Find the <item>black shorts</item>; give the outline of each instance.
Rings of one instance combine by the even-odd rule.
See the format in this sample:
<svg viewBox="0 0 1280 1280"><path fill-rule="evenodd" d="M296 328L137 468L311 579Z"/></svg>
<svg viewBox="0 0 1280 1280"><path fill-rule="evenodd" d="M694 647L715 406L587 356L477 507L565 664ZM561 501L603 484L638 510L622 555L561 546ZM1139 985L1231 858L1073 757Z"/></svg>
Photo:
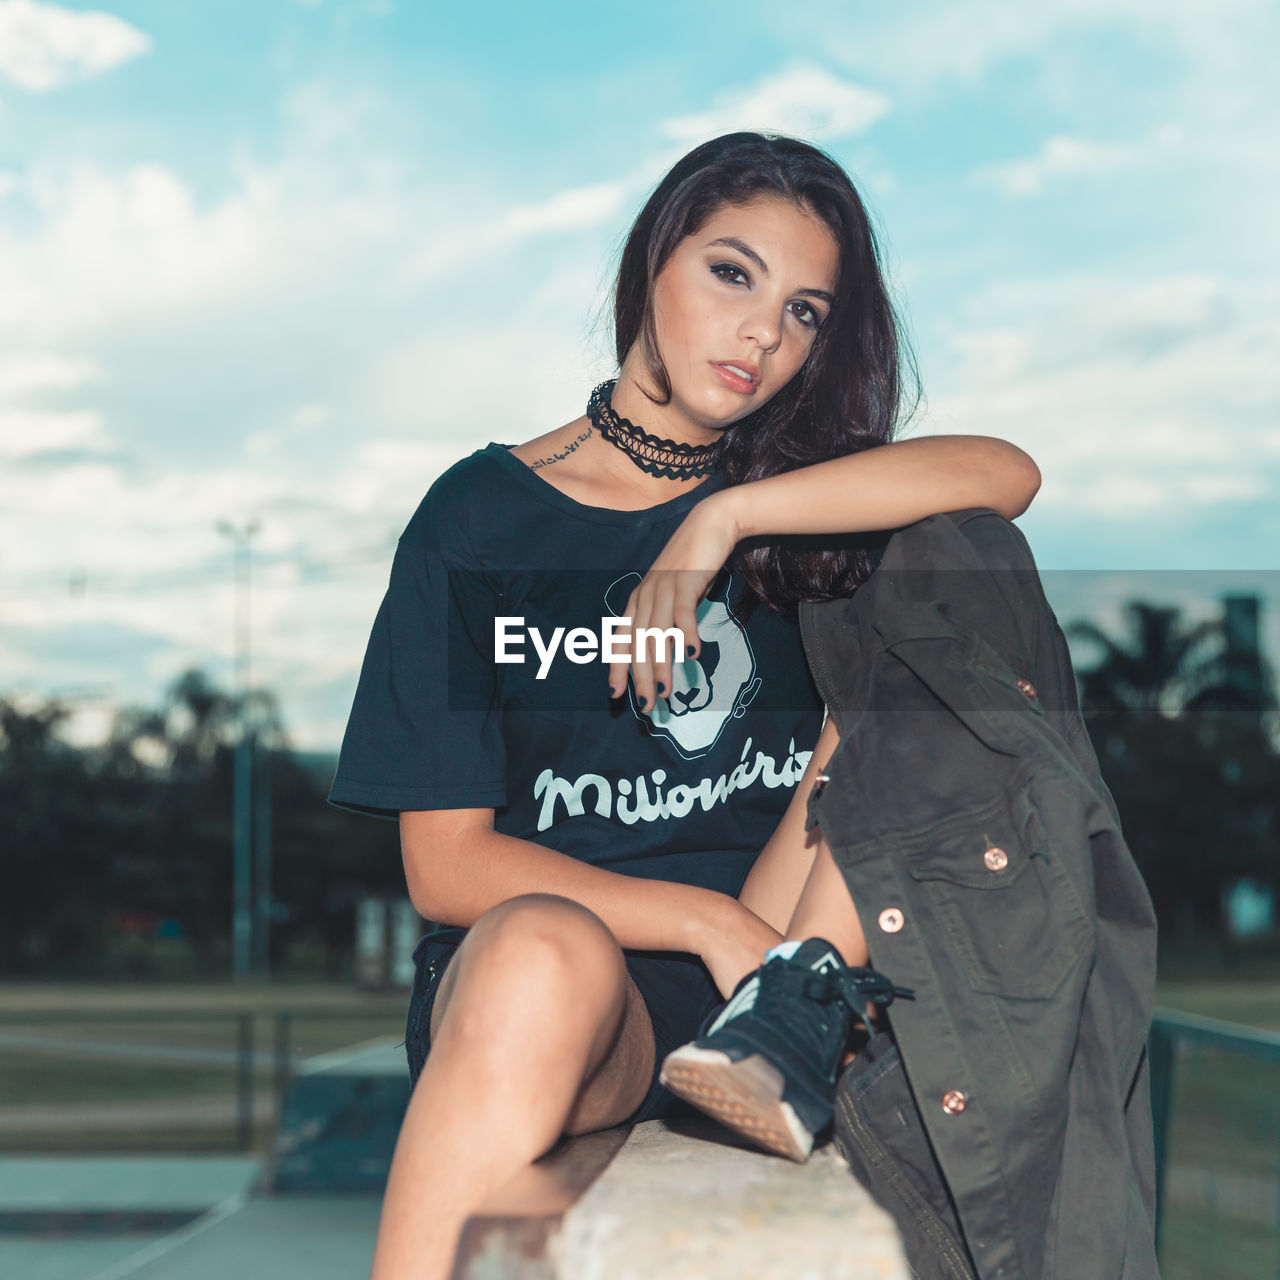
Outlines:
<svg viewBox="0 0 1280 1280"><path fill-rule="evenodd" d="M626 966L644 1000L652 1024L656 1061L648 1092L638 1108L623 1123L631 1124L691 1109L659 1084L658 1074L663 1060L671 1050L695 1038L707 1015L723 1000L700 959L679 953L624 951ZM463 936L461 931L426 936L414 951L415 975L407 1017L405 1043L411 1082L415 1086L428 1052L431 1013L439 983Z"/></svg>

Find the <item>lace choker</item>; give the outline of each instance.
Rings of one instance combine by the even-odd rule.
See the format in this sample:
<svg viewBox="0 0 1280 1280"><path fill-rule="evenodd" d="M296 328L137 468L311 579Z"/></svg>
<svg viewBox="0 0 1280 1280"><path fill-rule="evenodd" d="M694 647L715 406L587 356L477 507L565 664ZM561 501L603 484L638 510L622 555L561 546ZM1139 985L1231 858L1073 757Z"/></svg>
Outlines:
<svg viewBox="0 0 1280 1280"><path fill-rule="evenodd" d="M600 433L627 454L636 465L650 474L677 479L689 479L709 475L715 469L722 442L718 440L710 445L690 445L656 437L630 421L617 415L611 407L611 394L617 380L613 379L601 383L592 392L587 405L587 415Z"/></svg>

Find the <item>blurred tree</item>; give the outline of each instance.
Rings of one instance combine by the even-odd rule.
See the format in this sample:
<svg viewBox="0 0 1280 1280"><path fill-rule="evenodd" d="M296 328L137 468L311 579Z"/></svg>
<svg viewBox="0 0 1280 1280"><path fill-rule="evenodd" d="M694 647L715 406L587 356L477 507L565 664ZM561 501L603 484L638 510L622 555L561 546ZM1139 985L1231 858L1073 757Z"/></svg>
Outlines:
<svg viewBox="0 0 1280 1280"><path fill-rule="evenodd" d="M273 964L284 959L289 943L309 937L338 959L349 949L357 896L404 894L396 823L373 821L335 809L325 801L326 780L299 765L290 753L276 702L270 693L254 692L244 701L219 689L200 671L188 671L171 684L158 708L120 710L106 742L94 748L76 748L60 736L70 711L55 700L33 709L0 698L0 873L17 891L0 894L0 972L90 972L118 918L176 920L208 976L222 976L230 921L232 758L243 717L252 718L262 750L271 751L274 843L273 899L281 906L273 938Z"/></svg>
<svg viewBox="0 0 1280 1280"><path fill-rule="evenodd" d="M135 816L135 838L112 872L112 897L117 906L177 921L195 948L202 970L212 976L218 969L217 948L227 933L230 910L231 791L232 755L243 722L251 718L266 750L283 745L283 731L273 695L262 691L235 697L217 688L204 673L194 670L184 673L169 687L159 710L129 709L118 714L105 753L117 773L141 773L148 780L148 812Z"/></svg>
<svg viewBox="0 0 1280 1280"><path fill-rule="evenodd" d="M1260 680L1254 706L1244 706L1224 655L1224 633L1219 621L1187 622L1179 608L1132 600L1125 609L1131 635L1117 641L1092 622L1075 622L1066 632L1101 646L1099 664L1080 674L1081 704L1106 782L1115 797L1127 837L1147 881L1163 931L1219 931L1223 886L1241 875L1277 883L1277 800L1280 796L1280 762L1265 730L1265 713L1272 698L1267 683Z"/></svg>
<svg viewBox="0 0 1280 1280"><path fill-rule="evenodd" d="M1069 635L1093 642L1103 650L1099 663L1083 675L1081 681L1082 704L1089 719L1175 717L1191 698L1214 678L1222 633L1221 624L1214 619L1188 625L1179 608L1135 600L1127 603L1124 610L1130 633L1127 644L1114 639L1093 622L1080 621L1066 629Z"/></svg>
<svg viewBox="0 0 1280 1280"><path fill-rule="evenodd" d="M95 818L101 807L101 789L84 755L59 737L58 731L71 713L57 700L27 711L9 700L0 700L0 829L4 852L0 866L7 889L0 896L0 969L20 971L96 943L101 923L94 853Z"/></svg>

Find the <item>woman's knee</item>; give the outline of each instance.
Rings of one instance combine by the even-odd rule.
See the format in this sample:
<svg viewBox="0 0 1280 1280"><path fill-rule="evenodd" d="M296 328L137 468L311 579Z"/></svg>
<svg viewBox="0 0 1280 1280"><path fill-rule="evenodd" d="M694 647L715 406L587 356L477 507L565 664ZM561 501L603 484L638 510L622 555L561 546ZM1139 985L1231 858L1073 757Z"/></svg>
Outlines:
<svg viewBox="0 0 1280 1280"><path fill-rule="evenodd" d="M550 962L567 959L578 964L586 957L602 960L616 960L620 970L623 966L620 948L605 923L588 908L568 898L548 893L530 893L508 899L484 913L469 932L467 941L474 939L473 949L483 948L488 955L511 950L524 959L535 955Z"/></svg>
<svg viewBox="0 0 1280 1280"><path fill-rule="evenodd" d="M576 1008L587 1014L621 1015L625 1002L626 969L621 950L607 926L591 910L569 899L552 894L527 894L508 900L490 909L472 926L456 958L456 985L483 989L483 1004L493 1016L509 1017L513 1008L533 1014L554 1013L558 1021Z"/></svg>

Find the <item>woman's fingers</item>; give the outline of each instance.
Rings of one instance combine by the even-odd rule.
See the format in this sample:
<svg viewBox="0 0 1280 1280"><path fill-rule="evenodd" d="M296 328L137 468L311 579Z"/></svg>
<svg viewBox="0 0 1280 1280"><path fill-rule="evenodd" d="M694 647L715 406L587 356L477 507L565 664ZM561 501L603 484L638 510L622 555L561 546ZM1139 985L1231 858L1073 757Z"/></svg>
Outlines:
<svg viewBox="0 0 1280 1280"><path fill-rule="evenodd" d="M705 592L706 584L703 580L704 575L684 571L679 576L678 588L675 594L673 610L674 624L683 634L685 648L683 653L678 656L680 660L694 659L700 655L700 638L697 626L697 606Z"/></svg>
<svg viewBox="0 0 1280 1280"><path fill-rule="evenodd" d="M651 711L656 704L657 697L668 697L672 686L671 655L673 641L668 632L672 625L674 589L670 574L659 574L646 579L638 589L633 646L631 658L632 678L642 710Z"/></svg>
<svg viewBox="0 0 1280 1280"><path fill-rule="evenodd" d="M647 712L655 706L657 698L669 698L674 686L674 664L699 654L700 644L697 630L696 607L705 587L702 574L685 571L651 571L629 596L626 615L631 623L617 626L618 647L630 651L630 663L620 661L609 664L609 682L612 697L620 696L625 689L629 670L641 708Z"/></svg>
<svg viewBox="0 0 1280 1280"><path fill-rule="evenodd" d="M629 662L621 659L610 663L608 680L611 698L619 697L626 691ZM629 621L618 623L614 631L615 641L614 647L616 651L629 652L632 644L633 624ZM628 601L625 617L631 620L635 592Z"/></svg>
<svg viewBox="0 0 1280 1280"><path fill-rule="evenodd" d="M650 625L656 628L657 634L650 638L653 645L652 656L652 670L656 696L669 699L674 685L674 663L685 660L681 649L683 638L673 634L677 626L676 613L679 573L665 573L659 581L653 607L650 614Z"/></svg>

